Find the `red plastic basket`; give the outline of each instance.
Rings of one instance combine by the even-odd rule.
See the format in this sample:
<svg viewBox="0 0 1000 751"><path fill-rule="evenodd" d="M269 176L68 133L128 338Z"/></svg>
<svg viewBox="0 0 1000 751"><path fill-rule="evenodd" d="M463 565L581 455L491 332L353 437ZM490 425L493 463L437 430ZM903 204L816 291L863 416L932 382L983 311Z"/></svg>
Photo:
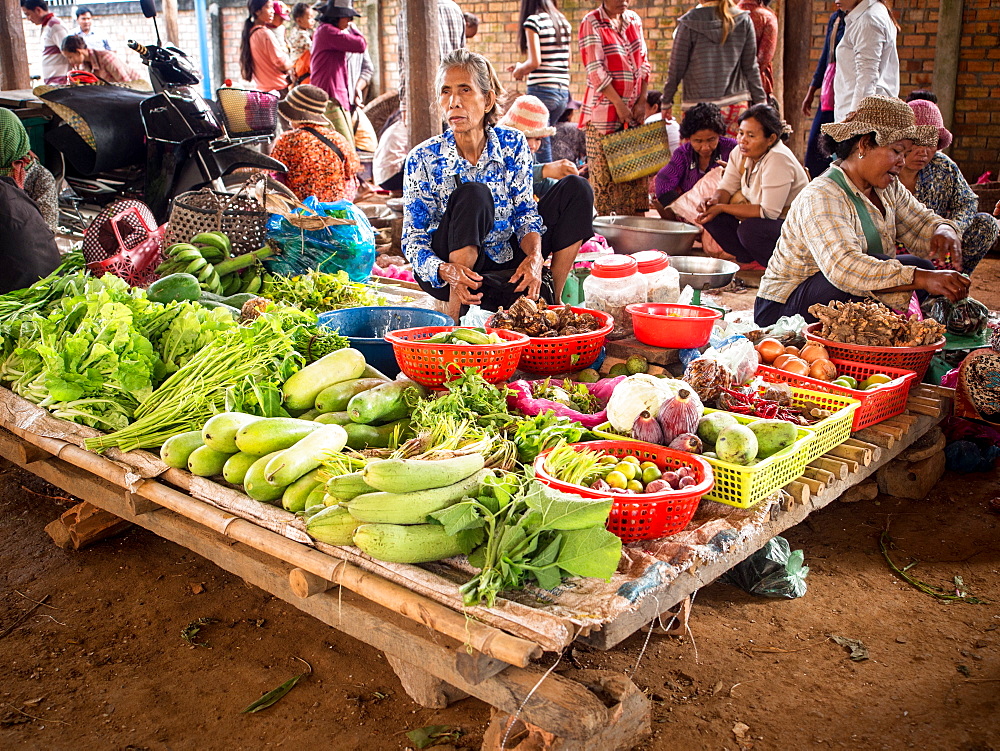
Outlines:
<svg viewBox="0 0 1000 751"><path fill-rule="evenodd" d="M806 327L805 332L806 339L824 345L832 359L847 360L866 364L891 367L915 372L917 382L922 380L935 353L943 348L947 340L943 338L933 345L917 347L875 347L835 342L821 337L816 333L821 329L822 323L815 323Z"/></svg>
<svg viewBox="0 0 1000 751"><path fill-rule="evenodd" d="M433 326L397 330L386 335L385 339L392 344L395 357L403 373L412 380L422 385L435 389L442 388L444 383L457 377L468 367L477 368L485 380L491 383L506 382L515 373L521 352L528 344L530 338L521 333L500 329L486 329L497 334L507 342L503 344L477 345L466 344L460 345L424 343L420 341L442 332L449 332L459 328L454 326Z"/></svg>
<svg viewBox="0 0 1000 751"><path fill-rule="evenodd" d="M569 306L574 313L590 313L603 324L598 330L576 335L541 338L529 336L529 345L522 351L518 366L519 370L540 375L553 375L581 370L590 366L596 361L608 335L614 328L614 319L605 312L579 307ZM550 306L549 310L559 310L565 306ZM487 325L491 324L492 318L487 320Z"/></svg>
<svg viewBox="0 0 1000 751"><path fill-rule="evenodd" d="M859 390L842 387L822 380L797 375L768 366L758 366L757 374L770 382L781 382L807 389L850 397L861 402L860 407L855 411L851 431L855 432L902 413L905 409L910 388L916 381L916 374L911 370L836 359L831 359L839 375L848 375L860 381L879 372L893 378L891 382L870 390Z"/></svg>
<svg viewBox="0 0 1000 751"><path fill-rule="evenodd" d="M614 501L606 527L624 542L657 539L678 533L685 528L693 516L703 495L711 490L714 480L712 469L707 461L696 455L638 441L623 441L597 441L570 445L576 450L598 450L620 457L631 455L643 461L652 461L663 471L687 465L695 470L696 484L682 490L643 494L628 494L616 492L598 492L586 487L559 481L547 473L544 467L545 452L536 459L533 466L536 479L555 489L589 498L610 498Z"/></svg>
<svg viewBox="0 0 1000 751"><path fill-rule="evenodd" d="M700 348L707 344L716 321L722 317L722 313L711 308L699 306L663 303L635 303L626 307L626 311L631 315L635 336L640 342L653 346L676 349Z"/></svg>

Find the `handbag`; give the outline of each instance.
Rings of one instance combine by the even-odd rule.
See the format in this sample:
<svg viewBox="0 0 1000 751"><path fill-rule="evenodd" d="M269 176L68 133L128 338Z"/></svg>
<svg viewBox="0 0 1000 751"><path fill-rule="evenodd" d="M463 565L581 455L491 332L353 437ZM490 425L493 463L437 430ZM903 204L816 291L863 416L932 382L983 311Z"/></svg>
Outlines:
<svg viewBox="0 0 1000 751"><path fill-rule="evenodd" d="M616 183L622 183L653 175L666 165L670 158L669 142L667 132L662 121L657 121L646 125L627 127L623 130L604 136L600 141L612 180Z"/></svg>

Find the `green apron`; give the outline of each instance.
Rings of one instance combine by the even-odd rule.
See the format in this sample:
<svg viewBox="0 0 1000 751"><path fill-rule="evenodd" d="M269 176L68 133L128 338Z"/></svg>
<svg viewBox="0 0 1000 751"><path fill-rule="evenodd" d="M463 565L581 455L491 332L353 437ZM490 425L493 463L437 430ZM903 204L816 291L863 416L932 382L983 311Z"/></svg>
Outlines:
<svg viewBox="0 0 1000 751"><path fill-rule="evenodd" d="M866 253L870 255L879 255L883 254L882 240L867 208L862 200L848 185L847 178L840 169L831 167L823 174L840 186L856 209L866 241L867 247Z"/></svg>

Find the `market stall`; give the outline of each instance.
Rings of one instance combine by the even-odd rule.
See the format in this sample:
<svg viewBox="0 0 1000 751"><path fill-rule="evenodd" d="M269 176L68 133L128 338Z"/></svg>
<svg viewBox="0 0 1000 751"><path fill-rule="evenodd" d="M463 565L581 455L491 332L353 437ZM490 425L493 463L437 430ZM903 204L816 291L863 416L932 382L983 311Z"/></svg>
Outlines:
<svg viewBox="0 0 1000 751"><path fill-rule="evenodd" d="M471 694L498 710L484 747L517 747L507 741L532 727L569 748L630 748L649 731L649 702L628 678L599 671L553 672L563 652L577 640L608 650L666 614L809 514L862 486L951 414L952 390L918 383L941 340L943 325L836 305L819 312L824 327L792 324L725 337L680 368L679 348L704 350L722 313L698 306L611 300L611 292L588 307L548 306L523 299L477 326L453 326L403 288L394 292L352 278L357 268L293 273L309 252L333 262L336 243L306 247L305 233L346 226L344 243L365 243L363 220L346 209L332 209L305 222L278 214L297 251L275 256L273 246L237 252L225 232L205 231L173 238L137 288L110 274L95 276L72 254L54 274L0 300L0 455L110 515L180 544L328 624L383 651L411 699L438 708ZM629 273L634 287L648 289L634 262L610 261L604 274ZM871 339L846 341L866 327L844 322L862 318L878 322ZM667 349L649 341L668 332L680 339ZM127 260L101 268L134 273L138 263Z"/></svg>

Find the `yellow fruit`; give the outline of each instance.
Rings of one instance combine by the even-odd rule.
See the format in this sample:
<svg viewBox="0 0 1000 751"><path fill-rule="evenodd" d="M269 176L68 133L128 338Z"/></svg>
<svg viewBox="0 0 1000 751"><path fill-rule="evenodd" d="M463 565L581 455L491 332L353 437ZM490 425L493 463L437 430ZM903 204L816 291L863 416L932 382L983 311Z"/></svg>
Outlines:
<svg viewBox="0 0 1000 751"><path fill-rule="evenodd" d="M600 464L609 464L614 465L618 463L618 458L612 455L604 455L598 460Z"/></svg>
<svg viewBox="0 0 1000 751"><path fill-rule="evenodd" d="M640 463L640 468L644 471L650 467L657 468L657 465L653 462L649 461L645 461Z"/></svg>
<svg viewBox="0 0 1000 751"><path fill-rule="evenodd" d="M627 487L629 480L626 476L618 471L616 470L611 472L606 476L605 480L612 488L619 489L624 489Z"/></svg>
<svg viewBox="0 0 1000 751"><path fill-rule="evenodd" d="M870 376L863 381L860 387L863 391L871 388L891 382L892 378L887 375L878 373Z"/></svg>
<svg viewBox="0 0 1000 751"><path fill-rule="evenodd" d="M628 455L621 458L621 462L628 462L633 464L639 466L641 463L639 458L633 455Z"/></svg>
<svg viewBox="0 0 1000 751"><path fill-rule="evenodd" d="M633 480L639 472L638 466L632 463L623 461L615 466L615 470L621 473L629 480Z"/></svg>
<svg viewBox="0 0 1000 751"><path fill-rule="evenodd" d="M643 493L645 489L643 485L640 481L636 480L630 480L627 485L627 489L631 490L637 493Z"/></svg>
<svg viewBox="0 0 1000 751"><path fill-rule="evenodd" d="M832 382L838 385L842 385L848 388L854 389L858 389L858 384L857 380L852 377L848 375L841 375L836 379Z"/></svg>

